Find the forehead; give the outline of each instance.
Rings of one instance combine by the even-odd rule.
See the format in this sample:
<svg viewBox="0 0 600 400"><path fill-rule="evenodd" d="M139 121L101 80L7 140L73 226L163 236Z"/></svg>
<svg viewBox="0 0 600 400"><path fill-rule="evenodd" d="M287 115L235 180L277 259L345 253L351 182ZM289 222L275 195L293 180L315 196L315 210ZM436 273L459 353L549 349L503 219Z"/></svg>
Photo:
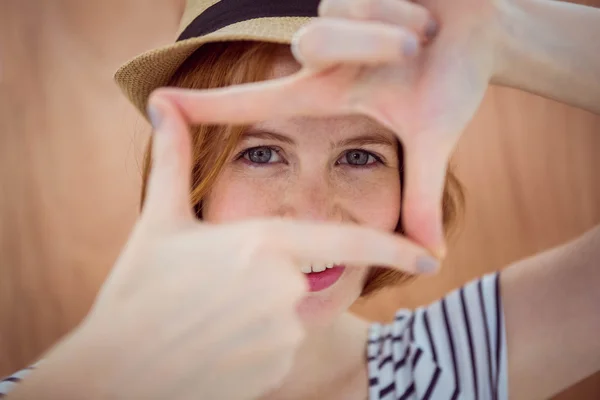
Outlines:
<svg viewBox="0 0 600 400"><path fill-rule="evenodd" d="M263 131L283 133L289 136L296 138L295 140L310 141L316 140L321 143L340 140L350 136L363 135L373 135L387 138L389 143L395 143L396 139L394 134L368 117L359 115L350 115L346 116L316 117L299 117L275 119L266 120L252 125L248 131Z"/></svg>
<svg viewBox="0 0 600 400"><path fill-rule="evenodd" d="M282 46L278 46L277 51L275 55L274 62L268 75L267 74L267 79L275 79L284 77L292 74L297 72L301 69L301 65L297 62L291 53L289 46L280 45Z"/></svg>

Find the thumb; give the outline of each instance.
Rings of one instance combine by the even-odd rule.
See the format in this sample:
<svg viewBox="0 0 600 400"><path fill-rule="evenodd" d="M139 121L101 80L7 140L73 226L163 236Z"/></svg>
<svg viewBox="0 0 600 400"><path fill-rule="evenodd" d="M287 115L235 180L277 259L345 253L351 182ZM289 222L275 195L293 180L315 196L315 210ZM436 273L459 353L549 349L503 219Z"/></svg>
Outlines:
<svg viewBox="0 0 600 400"><path fill-rule="evenodd" d="M149 177L143 213L144 218L160 222L171 222L191 218L192 214L189 196L191 176L191 139L186 121L180 111L169 101L155 94L149 99L148 114L154 129L151 148L152 164Z"/></svg>
<svg viewBox="0 0 600 400"><path fill-rule="evenodd" d="M421 244L439 258L444 258L446 251L444 236L444 229L442 223L442 201L449 154L438 145L420 142L410 143L405 149L405 186L402 213L403 229L407 236Z"/></svg>

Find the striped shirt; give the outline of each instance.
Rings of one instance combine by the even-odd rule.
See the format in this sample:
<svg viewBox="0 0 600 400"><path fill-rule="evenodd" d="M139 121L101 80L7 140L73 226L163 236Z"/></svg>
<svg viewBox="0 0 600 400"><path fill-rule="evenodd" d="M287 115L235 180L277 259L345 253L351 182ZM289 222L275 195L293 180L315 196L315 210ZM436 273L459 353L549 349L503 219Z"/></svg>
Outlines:
<svg viewBox="0 0 600 400"><path fill-rule="evenodd" d="M396 313L394 322L388 325L374 324L371 328L367 351L369 378L369 400L412 399L453 399L478 399L503 400L508 398L506 337L499 285L499 274L495 273L473 282L451 293L436 303L413 311L401 310Z"/></svg>
<svg viewBox="0 0 600 400"><path fill-rule="evenodd" d="M369 400L407 400L417 399L452 400L459 399L504 400L508 398L506 338L499 284L499 273L494 273L472 282L448 295L441 300L431 305L413 310L399 310L391 324L373 324L370 329L367 353L369 380ZM30 372L28 368L0 382L0 399Z"/></svg>

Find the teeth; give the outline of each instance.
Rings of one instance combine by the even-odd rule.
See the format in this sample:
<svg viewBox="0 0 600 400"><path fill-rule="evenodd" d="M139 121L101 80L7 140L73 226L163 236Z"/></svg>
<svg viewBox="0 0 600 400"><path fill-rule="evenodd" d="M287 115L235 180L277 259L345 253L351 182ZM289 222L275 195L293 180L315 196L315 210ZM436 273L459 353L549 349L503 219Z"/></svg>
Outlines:
<svg viewBox="0 0 600 400"><path fill-rule="evenodd" d="M322 263L318 264L316 263L314 264L301 267L301 272L307 274L312 273L316 273L325 271L326 269L330 269L334 267L335 263Z"/></svg>
<svg viewBox="0 0 600 400"><path fill-rule="evenodd" d="M325 264L317 264L312 266L312 271L315 272L320 272L325 271L327 267L326 266Z"/></svg>

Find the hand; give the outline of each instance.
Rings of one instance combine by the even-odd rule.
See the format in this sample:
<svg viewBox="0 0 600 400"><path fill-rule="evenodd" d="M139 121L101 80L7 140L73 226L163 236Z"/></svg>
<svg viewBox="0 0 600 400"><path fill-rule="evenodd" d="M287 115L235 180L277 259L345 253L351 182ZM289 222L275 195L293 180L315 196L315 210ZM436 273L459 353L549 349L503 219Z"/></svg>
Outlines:
<svg viewBox="0 0 600 400"><path fill-rule="evenodd" d="M253 399L277 385L290 369L296 348L303 337L303 326L294 308L305 293L307 284L299 268L310 262L343 262L349 265L377 265L405 267L405 271L416 274L420 257L428 257L425 250L397 236L362 227L275 220L249 221L232 224L210 225L196 220L189 202L191 159L191 141L184 118L172 104L158 99L152 105L156 131L153 141L153 165L144 209L130 239L98 297L96 304L80 328L50 354L28 383L34 385L50 370L62 371L64 375L48 379L53 382L70 382L67 396L60 392L55 398L190 399ZM77 382L83 392L76 392L71 382Z"/></svg>
<svg viewBox="0 0 600 400"><path fill-rule="evenodd" d="M421 4L400 0L324 0L320 7L320 17L299 31L292 49L304 68L297 74L281 79L229 88L200 91L161 89L156 95L165 96L175 102L192 123L246 124L277 117L317 116L358 113L369 115L397 134L405 147L406 179L403 218L407 235L428 247L439 256L444 256L444 246L441 215L441 199L449 157L461 133L479 106L493 72L496 6L492 0L427 0ZM431 40L435 31L434 16L440 28L436 38ZM427 44L419 52L417 39Z"/></svg>

